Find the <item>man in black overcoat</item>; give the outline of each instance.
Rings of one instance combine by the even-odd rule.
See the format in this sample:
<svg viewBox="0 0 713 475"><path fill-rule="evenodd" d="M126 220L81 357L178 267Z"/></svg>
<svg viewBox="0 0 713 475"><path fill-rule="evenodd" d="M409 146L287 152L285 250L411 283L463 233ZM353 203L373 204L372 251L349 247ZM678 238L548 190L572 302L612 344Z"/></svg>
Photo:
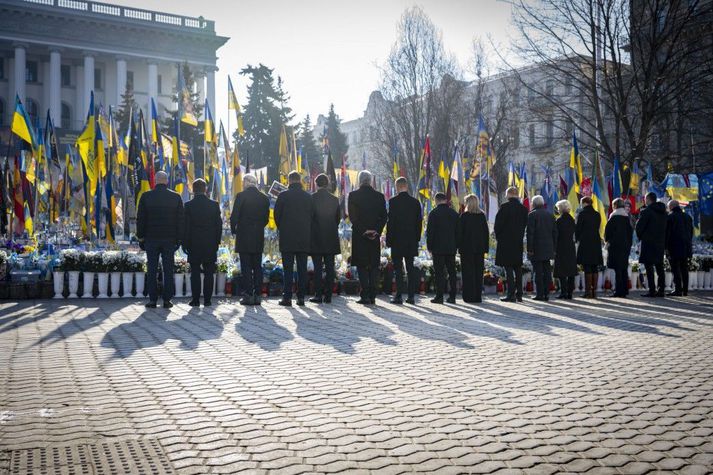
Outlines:
<svg viewBox="0 0 713 475"><path fill-rule="evenodd" d="M294 268L295 260L297 265L297 302L298 306L304 306L304 299L307 288L307 260L310 250L312 235L313 202L309 193L304 190L299 172L293 171L288 174L288 189L279 194L275 204L274 216L279 235L279 245L283 263L283 298L278 304L284 306L291 306Z"/></svg>
<svg viewBox="0 0 713 475"><path fill-rule="evenodd" d="M545 208L544 199L540 194L532 198L533 210L528 214L527 229L527 251L528 257L532 264L535 278L536 296L532 299L540 301L548 301L549 287L552 281L552 270L550 260L554 258L558 234L556 223L553 213Z"/></svg>
<svg viewBox="0 0 713 475"><path fill-rule="evenodd" d="M427 236L427 247L432 255L436 285L436 297L430 301L434 303L443 303L443 297L445 286L444 268L449 273L449 289L450 293L447 303L455 303L457 290L457 277L455 267L455 255L457 250L459 214L449 206L445 193L438 192L435 196L436 207L429 213L426 232Z"/></svg>
<svg viewBox="0 0 713 475"><path fill-rule="evenodd" d="M222 235L222 220L219 203L206 196L206 182L202 179L197 179L193 183L194 198L185 204L185 231L182 245L188 256L188 261L191 267L191 285L193 296L188 305L196 307L200 305L201 287L201 272L204 276L202 293L204 300L204 306L210 306L213 292L214 273L216 267L217 253Z"/></svg>
<svg viewBox="0 0 713 475"><path fill-rule="evenodd" d="M348 197L348 214L352 224L352 250L351 263L356 266L361 286L361 296L357 303L365 305L374 305L376 295L376 285L379 274L380 250L380 238L387 221L387 213L384 195L372 188L372 174L368 171L364 170L359 173L359 189L351 192Z"/></svg>
<svg viewBox="0 0 713 475"><path fill-rule="evenodd" d="M269 220L270 201L268 197L257 189L257 178L251 174L246 174L243 179L244 190L236 195L230 219L232 232L236 237L235 251L239 254L243 282L242 286L243 296L240 303L244 305L260 305L260 298L263 275L262 270L262 258L264 247L264 229Z"/></svg>
<svg viewBox="0 0 713 475"><path fill-rule="evenodd" d="M639 263L645 266L649 292L642 295L646 297L663 297L665 293L665 276L663 263L664 257L666 232L667 218L666 207L664 203L658 202L656 194L652 192L647 194L645 198L646 207L640 212L638 221L635 228L636 234L641 243L639 258ZM656 272L657 279L654 278L654 268ZM656 285L656 280L658 280L658 291Z"/></svg>
<svg viewBox="0 0 713 475"><path fill-rule="evenodd" d="M330 191L330 182L326 174L319 174L315 180L317 191L311 195L313 209L311 247L311 254L314 266L315 284L315 296L309 300L314 303L331 303L332 293L335 280L335 255L341 254L341 249L338 229L341 218L341 211L339 201ZM326 280L323 280L323 267L326 274Z"/></svg>
<svg viewBox="0 0 713 475"><path fill-rule="evenodd" d="M602 218L598 211L593 208L593 199L589 196L583 196L580 201L580 210L577 215L575 229L575 238L578 244L577 251L577 264L582 265L585 278L585 291L583 297L588 298L596 298L596 292L599 268L603 263L602 247L600 227L601 227Z"/></svg>
<svg viewBox="0 0 713 475"><path fill-rule="evenodd" d="M405 263L408 280L408 296L406 302L414 305L418 281L414 266L414 257L418 255L418 247L421 236L423 216L420 202L408 194L408 182L406 178L400 176L395 183L397 195L389 200L388 219L386 235L386 245L390 247L397 285L397 293L390 303L403 304L402 297L404 290L403 268Z"/></svg>
<svg viewBox="0 0 713 475"><path fill-rule="evenodd" d="M168 181L168 175L160 170L155 177L155 188L142 194L138 204L137 217L137 237L142 248L146 250L147 258L147 284L150 301L146 304L146 308L156 308L158 296L157 279L158 261L161 257L163 278L163 308L171 308L173 305L170 299L174 296L174 254L180 245L184 234L184 207L180 195L167 187Z"/></svg>
<svg viewBox="0 0 713 475"><path fill-rule="evenodd" d="M501 205L496 215L494 226L495 235L497 242L495 264L505 268L507 284L507 296L500 300L507 301L522 301L523 286L522 281L522 260L524 236L527 224L528 214L527 208L520 203L518 188L511 187L506 190L507 201Z"/></svg>
<svg viewBox="0 0 713 475"><path fill-rule="evenodd" d="M668 205L669 215L667 219L666 234L666 250L673 275L674 285L674 291L668 294L671 296L686 296L688 292L688 263L692 255L693 222L691 217L683 212L678 201L674 200L669 200Z"/></svg>

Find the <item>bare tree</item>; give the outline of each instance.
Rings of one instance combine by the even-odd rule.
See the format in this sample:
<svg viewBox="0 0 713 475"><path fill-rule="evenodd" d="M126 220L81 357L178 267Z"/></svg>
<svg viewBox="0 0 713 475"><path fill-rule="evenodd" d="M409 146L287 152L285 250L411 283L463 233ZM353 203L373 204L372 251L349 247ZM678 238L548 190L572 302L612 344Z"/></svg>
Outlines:
<svg viewBox="0 0 713 475"><path fill-rule="evenodd" d="M512 68L528 95L534 114L555 119L558 128L565 130L576 128L583 148L598 149L608 161L617 155L628 164L646 157L660 164L665 157L658 145L658 131L669 122L685 117L689 111L680 98L688 97L711 71L700 63L705 43L691 41L691 25L696 23L698 0L513 0L513 22L520 36L513 49L521 61L541 70L540 81L527 81L522 69Z"/></svg>

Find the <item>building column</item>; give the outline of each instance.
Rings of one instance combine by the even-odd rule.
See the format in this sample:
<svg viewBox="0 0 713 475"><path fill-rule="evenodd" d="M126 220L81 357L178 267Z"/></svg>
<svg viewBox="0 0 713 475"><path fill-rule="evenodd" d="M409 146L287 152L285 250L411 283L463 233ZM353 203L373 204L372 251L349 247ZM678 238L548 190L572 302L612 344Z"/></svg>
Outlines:
<svg viewBox="0 0 713 475"><path fill-rule="evenodd" d="M84 108L87 112L90 105L90 96L94 88L95 76L94 78L95 63L93 54L89 53L84 53L84 74L83 93L82 95ZM83 115L79 115L81 118Z"/></svg>
<svg viewBox="0 0 713 475"><path fill-rule="evenodd" d="M125 58L121 57L117 57L116 60L116 88L117 86L116 100L115 104L118 106L122 104L122 96L126 90L127 74L127 62Z"/></svg>
<svg viewBox="0 0 713 475"><path fill-rule="evenodd" d="M59 50L55 48L50 49L50 58L49 67L50 71L49 75L50 79L49 84L49 106L51 118L55 125L55 127L61 127L61 54Z"/></svg>
<svg viewBox="0 0 713 475"><path fill-rule="evenodd" d="M202 106L205 102L206 97L205 84L205 77L197 72L196 71L195 76L194 75L197 88L197 92L199 97L199 101Z"/></svg>
<svg viewBox="0 0 713 475"><path fill-rule="evenodd" d="M215 95L215 69L209 69L206 74L206 84L207 82L206 89L207 99L214 114L216 110Z"/></svg>
<svg viewBox="0 0 713 475"><path fill-rule="evenodd" d="M148 86L147 111L147 115L151 113L151 99L153 98L155 102L157 101L158 87L158 71L156 62L148 62Z"/></svg>
<svg viewBox="0 0 713 475"><path fill-rule="evenodd" d="M15 93L24 104L25 99L26 71L26 46L21 44L15 44L14 69L14 81ZM14 103L14 98L11 99Z"/></svg>

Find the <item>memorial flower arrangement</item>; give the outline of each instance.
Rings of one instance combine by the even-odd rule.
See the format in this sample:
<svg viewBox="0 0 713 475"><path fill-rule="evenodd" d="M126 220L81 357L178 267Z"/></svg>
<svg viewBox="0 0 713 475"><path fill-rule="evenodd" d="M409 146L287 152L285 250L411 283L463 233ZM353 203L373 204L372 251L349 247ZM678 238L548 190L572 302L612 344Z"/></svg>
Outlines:
<svg viewBox="0 0 713 475"><path fill-rule="evenodd" d="M184 274L189 272L189 265L186 258L187 257L181 256L183 255L174 257L174 274Z"/></svg>
<svg viewBox="0 0 713 475"><path fill-rule="evenodd" d="M126 272L146 272L146 258L145 254L141 253L128 253L126 261Z"/></svg>
<svg viewBox="0 0 713 475"><path fill-rule="evenodd" d="M122 272L124 267L125 255L120 251L108 251L101 254L103 266L105 272Z"/></svg>
<svg viewBox="0 0 713 475"><path fill-rule="evenodd" d="M688 270L691 271L698 271L701 267L701 262L700 257L696 256L693 256L693 257L689 259L688 266Z"/></svg>
<svg viewBox="0 0 713 475"><path fill-rule="evenodd" d="M75 249L65 249L60 252L59 261L58 265L61 271L78 271L82 270L83 265L84 255L82 252Z"/></svg>
<svg viewBox="0 0 713 475"><path fill-rule="evenodd" d="M223 273L227 274L231 269L234 263L231 255L226 253L222 253L224 254L219 255L217 261L216 271L219 273Z"/></svg>

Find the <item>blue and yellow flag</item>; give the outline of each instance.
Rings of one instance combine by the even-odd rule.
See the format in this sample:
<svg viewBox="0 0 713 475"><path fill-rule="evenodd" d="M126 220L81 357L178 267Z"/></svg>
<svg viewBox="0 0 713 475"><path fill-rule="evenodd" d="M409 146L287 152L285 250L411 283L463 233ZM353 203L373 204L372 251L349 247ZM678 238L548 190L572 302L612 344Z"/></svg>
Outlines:
<svg viewBox="0 0 713 475"><path fill-rule="evenodd" d="M210 143L216 142L217 137L215 131L215 127L208 100L206 98L204 112L205 116L204 125L204 141Z"/></svg>
<svg viewBox="0 0 713 475"><path fill-rule="evenodd" d="M604 234L607 221L607 217L609 205L609 196L607 187L605 183L602 164L598 152L595 155L591 181L592 181L592 206L595 211L597 211L601 218L599 232L602 239L604 238Z"/></svg>
<svg viewBox="0 0 713 475"><path fill-rule="evenodd" d="M228 110L235 110L237 121L237 128L239 136L243 137L245 133L243 125L243 120L240 106L233 88L232 83L230 76L228 76Z"/></svg>
<svg viewBox="0 0 713 475"><path fill-rule="evenodd" d="M16 100L15 109L11 125L11 131L31 146L33 150L36 148L37 144L36 134L32 126L31 121L22 104L18 95L16 95Z"/></svg>
<svg viewBox="0 0 713 475"><path fill-rule="evenodd" d="M612 184L612 193L611 200L622 197L623 189L621 177L621 167L619 157L615 156L613 161Z"/></svg>
<svg viewBox="0 0 713 475"><path fill-rule="evenodd" d="M583 178L582 163L581 156L579 151L575 132L573 130L572 137L572 146L570 152L570 157L568 169L568 192L567 199L570 204L572 210L577 210L579 203L579 195L581 192L581 185Z"/></svg>
<svg viewBox="0 0 713 475"><path fill-rule="evenodd" d="M186 123L195 127L198 125L198 121L193 109L193 105L191 101L191 93L186 85L181 65L179 63L178 68L178 85L177 89L179 98L178 102L179 108L179 114L181 122Z"/></svg>

